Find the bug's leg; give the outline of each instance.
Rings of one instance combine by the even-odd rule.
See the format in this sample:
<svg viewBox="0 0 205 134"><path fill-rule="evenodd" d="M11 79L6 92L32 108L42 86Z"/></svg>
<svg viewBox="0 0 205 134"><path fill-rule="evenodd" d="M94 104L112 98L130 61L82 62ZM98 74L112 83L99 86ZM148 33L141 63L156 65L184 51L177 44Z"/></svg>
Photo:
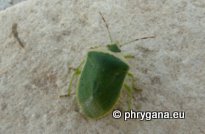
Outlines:
<svg viewBox="0 0 205 134"><path fill-rule="evenodd" d="M127 74L129 78L131 78L132 89L133 88L135 88L135 83L134 85L135 81L133 73L129 72L127 73L129 74Z"/></svg>
<svg viewBox="0 0 205 134"><path fill-rule="evenodd" d="M133 89L138 92L141 92L142 90L143 89L136 88L135 83L136 80L135 79L133 73L129 72L128 71L128 75L127 73L128 77L130 77L132 85L132 89Z"/></svg>
<svg viewBox="0 0 205 134"><path fill-rule="evenodd" d="M128 54L124 55L124 58L129 59L134 59L135 57L135 56L131 54Z"/></svg>
<svg viewBox="0 0 205 134"><path fill-rule="evenodd" d="M68 94L64 95L60 95L60 97L66 97L70 96L72 87L72 84L75 77L79 76L81 72L81 68L84 62L84 59L77 68L70 67L70 69L74 70L74 72L71 78L68 89Z"/></svg>
<svg viewBox="0 0 205 134"><path fill-rule="evenodd" d="M71 90L72 88L72 84L75 77L79 75L78 74L77 72L79 71L75 71L72 76L69 84L68 90L68 94L62 95L59 96L62 97L66 97L70 96Z"/></svg>
<svg viewBox="0 0 205 134"><path fill-rule="evenodd" d="M128 110L130 110L132 108L133 104L133 98L134 100L133 96L133 92L135 91L141 93L142 91L142 90L135 87L135 83L136 79L135 81L134 76L131 72L128 72L127 76L132 80L130 81L131 83L130 82L131 85L126 84L125 82L124 87L125 88L128 95Z"/></svg>
<svg viewBox="0 0 205 134"><path fill-rule="evenodd" d="M132 99L132 96L133 90L128 84L124 84L124 86L127 92L128 96L128 110L131 110L133 102L132 104L133 97Z"/></svg>
<svg viewBox="0 0 205 134"><path fill-rule="evenodd" d="M89 48L91 49L95 49L101 47L99 44L98 46L95 46Z"/></svg>

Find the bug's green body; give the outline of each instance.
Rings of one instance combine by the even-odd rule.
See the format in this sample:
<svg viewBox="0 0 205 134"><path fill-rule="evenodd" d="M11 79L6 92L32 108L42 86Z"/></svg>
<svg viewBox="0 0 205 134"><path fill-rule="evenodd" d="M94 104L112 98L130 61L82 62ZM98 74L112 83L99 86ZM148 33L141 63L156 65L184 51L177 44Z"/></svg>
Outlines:
<svg viewBox="0 0 205 134"><path fill-rule="evenodd" d="M89 53L88 51L87 59L81 74L77 91L77 97L80 107L81 107L84 114L91 118L98 118L104 115L109 111L110 111L116 102L119 97L119 96L124 79L128 71L129 67L125 62L118 57L116 57L114 53L112 55L112 52L107 53L103 51L90 51Z"/></svg>
<svg viewBox="0 0 205 134"><path fill-rule="evenodd" d="M87 53L87 57L82 70L81 71L81 66L83 62L76 68L74 73L71 78L70 83L68 90L68 94L62 96L69 96L71 92L72 84L74 77L80 75L80 78L78 84L77 93L76 98L77 96L78 104L80 105L80 109L86 117L94 118L95 119L100 118L105 115L111 111L119 98L121 91L123 84L130 99L128 101L128 106L131 107L131 100L132 96L131 94L134 88L134 76L129 71L128 73L129 67L125 59L130 57L130 55L126 56L121 53L120 44L113 42L108 26L104 18L100 12L102 18L105 23L110 39L111 43L107 45L105 49L93 49ZM124 81L127 74L131 77L132 83L132 87L129 87ZM145 37L133 40L123 44L127 44L141 39L154 38L154 35L149 37Z"/></svg>

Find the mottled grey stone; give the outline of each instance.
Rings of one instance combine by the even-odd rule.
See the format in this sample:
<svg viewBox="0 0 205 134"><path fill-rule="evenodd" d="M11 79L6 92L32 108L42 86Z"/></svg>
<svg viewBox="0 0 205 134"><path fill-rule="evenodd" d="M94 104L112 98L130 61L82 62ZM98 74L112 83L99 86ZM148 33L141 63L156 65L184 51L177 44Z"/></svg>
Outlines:
<svg viewBox="0 0 205 134"><path fill-rule="evenodd" d="M4 134L19 133L23 134L34 133L57 134L76 133L135 134L165 134L194 134L205 133L204 127L205 121L205 68L205 31L205 1L201 0L174 0L170 1L160 0L151 1L141 0L137 1L133 0L114 0L106 1L102 0L94 1L56 0L29 0L0 12L0 125L0 133ZM156 35L155 39L142 40L122 47L123 52L133 54L136 58L129 60L131 71L135 74L137 88L144 90L140 94L134 93L135 100L133 105L140 106L142 111L186 111L186 119L159 120L155 119L150 121L129 120L125 122L121 119L117 120L113 119L111 113L106 117L100 120L86 120L76 109L76 103L74 95L68 98L59 99L58 96L66 93L72 72L68 67L76 67L85 56L89 48L98 44L106 45L109 41L105 26L98 12L102 12L107 21L114 39L123 42L140 37L151 35ZM126 105L126 102L122 101L116 107L122 107ZM17 27L12 29L15 23ZM126 96L121 96L122 100ZM24 46L20 45L19 40ZM71 92L74 94L75 90Z"/></svg>

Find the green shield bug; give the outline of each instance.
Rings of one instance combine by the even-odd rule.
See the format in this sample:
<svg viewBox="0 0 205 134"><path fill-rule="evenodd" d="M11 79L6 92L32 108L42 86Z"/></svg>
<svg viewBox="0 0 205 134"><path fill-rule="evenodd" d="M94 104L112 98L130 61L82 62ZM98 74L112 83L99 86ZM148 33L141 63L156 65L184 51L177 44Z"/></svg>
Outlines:
<svg viewBox="0 0 205 134"><path fill-rule="evenodd" d="M120 45L117 43L113 42L108 26L102 14L100 13L101 17L104 22L108 32L111 43L104 47L91 48L87 54L86 59L76 68L74 73L71 78L70 83L68 90L68 94L63 96L69 96L71 91L73 81L75 76L80 76L77 87L76 95L77 101L79 105L81 111L86 117L96 119L100 118L106 115L113 109L118 100L123 86L129 91L130 91L134 88L127 85L129 84L124 83L125 78L127 75L131 77L134 82L133 75L129 71L129 66L126 60L129 56L123 56L121 52ZM154 38L154 35L149 37L139 38L141 39ZM140 39L136 39L123 44L127 44L131 42L139 40Z"/></svg>

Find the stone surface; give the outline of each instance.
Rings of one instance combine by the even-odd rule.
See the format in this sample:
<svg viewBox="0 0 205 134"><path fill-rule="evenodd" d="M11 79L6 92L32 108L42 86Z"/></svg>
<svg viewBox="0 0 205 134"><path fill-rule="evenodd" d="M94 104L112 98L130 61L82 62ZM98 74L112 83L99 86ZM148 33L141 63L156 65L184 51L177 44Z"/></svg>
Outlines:
<svg viewBox="0 0 205 134"><path fill-rule="evenodd" d="M3 10L14 5L23 1L26 1L24 0L0 0L0 10Z"/></svg>
<svg viewBox="0 0 205 134"><path fill-rule="evenodd" d="M205 123L205 89L205 50L205 20L204 16L205 12L205 2L202 0L183 0L163 1L159 0L153 1L141 0L137 1L133 0L92 1L42 0L33 0L24 2L0 12L0 125L0 133L4 134L19 133L23 134L32 133L60 134L73 133L105 133L122 134L126 133L131 134L145 134L149 133L160 134L182 134L205 133L204 127ZM135 105L141 105L141 111L186 111L186 119L158 120L145 121L133 120L123 121L123 119L116 120L112 118L111 112L107 117L96 121L94 120L86 120L78 111L74 95L72 97L60 99L57 95L65 94L69 83L72 72L67 68L70 66L76 67L85 56L90 47L99 44L105 45L110 42L103 21L99 15L98 11L102 12L110 27L113 38L121 42L128 41L128 40L149 35L156 35L156 39L150 39L136 42L122 47L123 52L135 55L135 59L129 61L132 71L137 79L136 86L144 91L139 95L135 93ZM122 100L118 107L125 105ZM72 90L73 95L76 90Z"/></svg>

